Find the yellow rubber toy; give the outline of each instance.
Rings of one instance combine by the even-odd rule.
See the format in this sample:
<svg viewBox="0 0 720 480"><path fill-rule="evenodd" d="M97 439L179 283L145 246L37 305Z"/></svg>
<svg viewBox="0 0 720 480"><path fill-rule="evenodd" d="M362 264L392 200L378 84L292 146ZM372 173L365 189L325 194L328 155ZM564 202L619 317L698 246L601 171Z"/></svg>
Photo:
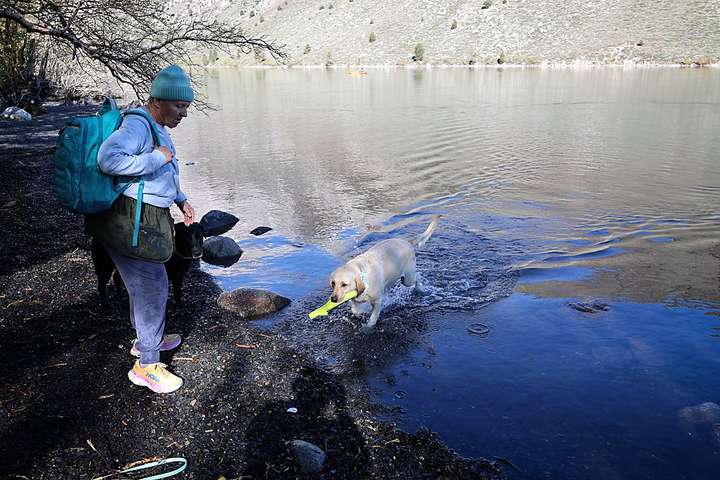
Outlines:
<svg viewBox="0 0 720 480"><path fill-rule="evenodd" d="M319 316L326 316L330 310L347 301L357 297L357 291L354 290L349 292L341 299L337 303L330 300L323 306L313 311L309 314L309 318L313 319Z"/></svg>

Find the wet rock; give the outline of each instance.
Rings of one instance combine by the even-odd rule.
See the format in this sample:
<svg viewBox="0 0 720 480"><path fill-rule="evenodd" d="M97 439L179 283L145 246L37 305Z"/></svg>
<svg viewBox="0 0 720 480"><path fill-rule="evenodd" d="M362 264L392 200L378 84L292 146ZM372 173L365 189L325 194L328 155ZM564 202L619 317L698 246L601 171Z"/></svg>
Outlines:
<svg viewBox="0 0 720 480"><path fill-rule="evenodd" d="M698 405L686 407L679 411L678 416L682 419L692 424L707 423L714 423L720 421L720 405L713 402L706 402Z"/></svg>
<svg viewBox="0 0 720 480"><path fill-rule="evenodd" d="M203 229L205 237L210 237L224 234L235 226L239 220L237 217L229 213L216 210L211 210L204 215L199 222Z"/></svg>
<svg viewBox="0 0 720 480"><path fill-rule="evenodd" d="M295 460L303 473L317 473L322 470L326 457L325 452L317 446L311 443L300 440L294 440L290 443L294 456Z"/></svg>
<svg viewBox="0 0 720 480"><path fill-rule="evenodd" d="M262 234L266 233L272 230L272 228L265 226L259 226L254 229L249 233L256 236L264 235Z"/></svg>
<svg viewBox="0 0 720 480"><path fill-rule="evenodd" d="M221 236L217 236L209 239L203 242L203 260L214 265L229 266L238 261L243 252L236 242L230 238Z"/></svg>
<svg viewBox="0 0 720 480"><path fill-rule="evenodd" d="M607 311L611 308L609 305L601 302L595 301L590 302L574 302L568 303L568 306L581 312L586 313L597 313L601 311Z"/></svg>
<svg viewBox="0 0 720 480"><path fill-rule="evenodd" d="M230 292L226 292L220 295L218 299L218 305L223 308L239 315L243 318L251 318L276 312L288 305L291 300L271 292L259 289L241 288Z"/></svg>

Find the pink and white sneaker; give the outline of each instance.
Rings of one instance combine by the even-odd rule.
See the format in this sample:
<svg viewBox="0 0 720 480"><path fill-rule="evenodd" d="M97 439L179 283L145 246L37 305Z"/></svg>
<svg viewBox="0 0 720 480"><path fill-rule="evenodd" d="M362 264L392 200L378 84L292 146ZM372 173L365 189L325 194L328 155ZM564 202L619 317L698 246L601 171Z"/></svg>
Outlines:
<svg viewBox="0 0 720 480"><path fill-rule="evenodd" d="M136 361L133 367L128 373L128 377L133 384L147 387L157 393L170 393L180 388L184 381L179 377L168 371L165 364L158 362L142 367L139 361Z"/></svg>

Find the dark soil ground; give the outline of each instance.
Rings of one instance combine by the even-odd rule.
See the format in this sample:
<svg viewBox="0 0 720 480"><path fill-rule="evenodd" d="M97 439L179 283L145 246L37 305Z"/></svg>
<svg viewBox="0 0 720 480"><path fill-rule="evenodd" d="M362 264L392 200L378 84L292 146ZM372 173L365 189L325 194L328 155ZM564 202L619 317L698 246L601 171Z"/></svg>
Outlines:
<svg viewBox="0 0 720 480"><path fill-rule="evenodd" d="M460 458L440 444L432 432L404 433L389 422L376 419L380 409L368 401L367 388L361 378L326 371L277 332L264 332L218 307L215 301L221 290L208 275L195 267L186 279L184 308L176 308L171 299L168 331L181 333L185 340L180 348L163 358L186 383L177 393L162 396L131 384L126 375L133 361L129 354L132 336L126 304L111 287L112 307L101 308L81 217L70 213L58 204L53 191L51 155L57 132L66 119L83 111L80 107L48 107L49 114L22 124L0 120L0 153L3 174L0 183L0 214L3 220L0 253L0 478L45 479L89 479L109 474L133 462L151 458L184 457L188 462L187 472L177 477L202 479L327 478L418 478L479 479L504 478L496 463ZM295 438L312 442L328 453L322 473L310 477L299 472L285 443ZM288 407L297 407L297 414L287 413ZM105 478L139 478L125 475Z"/></svg>

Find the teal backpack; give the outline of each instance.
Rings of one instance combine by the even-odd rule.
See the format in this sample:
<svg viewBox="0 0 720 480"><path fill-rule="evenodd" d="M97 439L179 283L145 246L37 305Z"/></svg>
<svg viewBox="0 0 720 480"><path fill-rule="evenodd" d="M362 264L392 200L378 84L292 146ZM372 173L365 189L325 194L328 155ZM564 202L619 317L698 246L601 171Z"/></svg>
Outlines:
<svg viewBox="0 0 720 480"><path fill-rule="evenodd" d="M100 146L113 132L119 128L125 115L139 115L147 120L155 145L159 145L158 134L152 121L147 113L139 109L122 112L113 99L107 99L96 115L75 117L68 121L59 134L58 147L53 156L55 188L61 204L73 212L84 214L95 214L109 209L122 192L133 183L139 182L138 191L138 205L142 205L143 178L118 177L105 174L99 169L97 156ZM136 246L141 209L137 207L133 246ZM116 181L121 178L127 182L120 190L115 190Z"/></svg>

